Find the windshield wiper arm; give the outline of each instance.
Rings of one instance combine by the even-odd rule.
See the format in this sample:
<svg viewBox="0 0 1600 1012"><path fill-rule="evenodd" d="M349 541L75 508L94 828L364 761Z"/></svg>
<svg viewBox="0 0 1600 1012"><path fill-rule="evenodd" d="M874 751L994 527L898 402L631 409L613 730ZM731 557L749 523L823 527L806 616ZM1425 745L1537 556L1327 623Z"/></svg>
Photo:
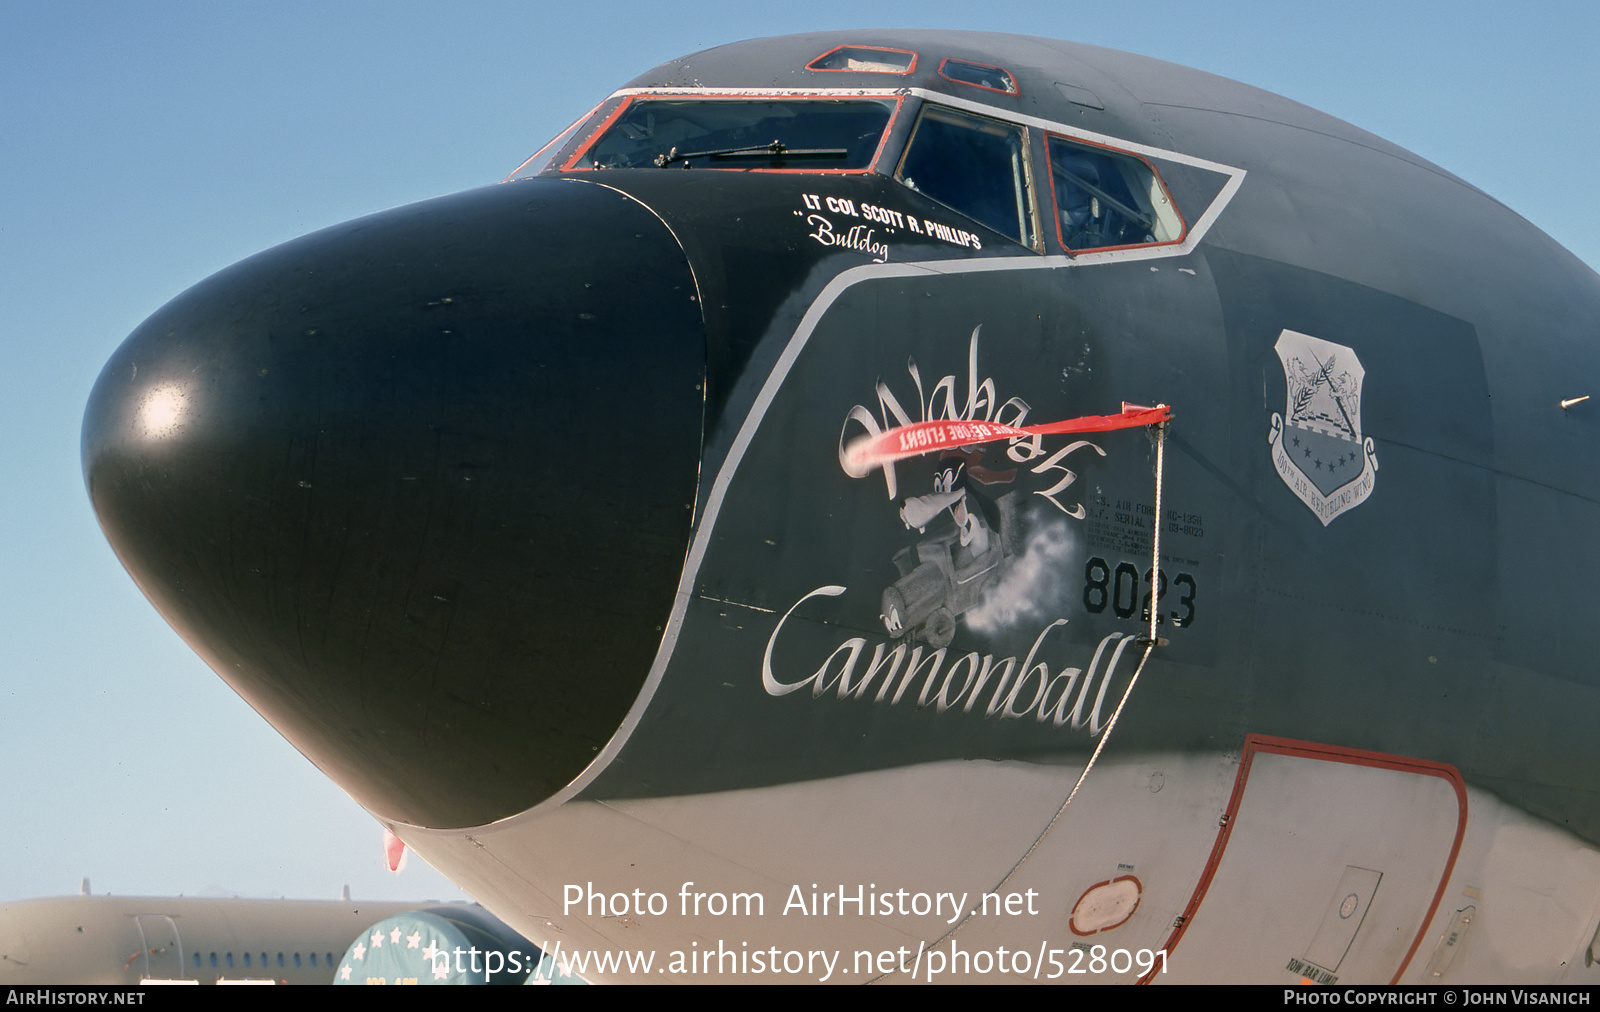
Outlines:
<svg viewBox="0 0 1600 1012"><path fill-rule="evenodd" d="M790 149L780 140L776 139L766 144L680 153L675 146L666 153L657 155L653 162L656 166L664 168L678 162L686 162L690 159L702 157L713 158L735 158L769 156L776 156L784 158L842 158L848 156L848 149L841 148Z"/></svg>

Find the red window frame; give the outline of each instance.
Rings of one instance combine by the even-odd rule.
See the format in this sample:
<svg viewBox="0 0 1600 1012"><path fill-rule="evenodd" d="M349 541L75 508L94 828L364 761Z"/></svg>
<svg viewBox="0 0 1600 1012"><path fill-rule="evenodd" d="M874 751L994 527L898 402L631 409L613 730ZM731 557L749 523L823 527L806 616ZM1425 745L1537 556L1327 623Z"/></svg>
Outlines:
<svg viewBox="0 0 1600 1012"><path fill-rule="evenodd" d="M1073 255L1084 255L1109 251L1163 247L1181 244L1186 238L1190 226L1156 166L1143 156L1130 151L1061 133L1045 132L1043 136L1051 202L1053 226L1059 247ZM1061 214L1054 178L1050 144L1050 138L1058 138L1070 144L1102 150L1118 156L1136 159L1145 165L1161 189L1178 220L1180 228L1176 238L1162 241L1076 249L1067 246L1060 230Z"/></svg>
<svg viewBox="0 0 1600 1012"><path fill-rule="evenodd" d="M939 76L954 83L1002 94L1013 96L1020 96L1020 85L1015 76L1006 68L1001 66L982 63L978 61L947 57L940 62L937 72ZM984 85L951 77L945 73L945 66L953 61L959 63L996 70L1003 73L1017 90L1010 90L994 88Z"/></svg>
<svg viewBox="0 0 1600 1012"><path fill-rule="evenodd" d="M854 44L841 44L821 54L807 63L804 69L815 72L830 73L834 72L849 73L874 73L904 76L914 72L920 55L914 51L890 47ZM827 57L843 49L852 49L864 51L907 54L912 58L904 71L873 71L853 70L849 68L823 68L814 65Z"/></svg>
<svg viewBox="0 0 1600 1012"><path fill-rule="evenodd" d="M609 171L593 167L579 167L575 165L621 115L637 101L691 101L699 99L736 101L787 100L810 101L845 101L850 100L889 101L893 104L878 145L867 165L862 168L816 168L724 167L709 170L730 172L796 173L838 175L861 175L874 173L904 106L904 95L860 95L856 96L783 92L760 93L704 92L648 92L629 96L598 125L589 134L560 168L562 172Z"/></svg>

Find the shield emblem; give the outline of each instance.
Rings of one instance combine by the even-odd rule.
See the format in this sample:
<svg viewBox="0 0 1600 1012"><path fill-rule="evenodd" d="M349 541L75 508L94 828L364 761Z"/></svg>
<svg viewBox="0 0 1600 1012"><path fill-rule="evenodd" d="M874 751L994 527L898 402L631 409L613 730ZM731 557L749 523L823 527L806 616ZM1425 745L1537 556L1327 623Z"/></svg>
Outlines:
<svg viewBox="0 0 1600 1012"><path fill-rule="evenodd" d="M1274 465L1281 479L1318 517L1324 526L1342 513L1360 504L1372 493L1377 469L1373 440L1362 435L1360 412L1364 369L1352 348L1284 329L1275 346L1286 380L1286 404L1283 414L1273 413L1269 437Z"/></svg>

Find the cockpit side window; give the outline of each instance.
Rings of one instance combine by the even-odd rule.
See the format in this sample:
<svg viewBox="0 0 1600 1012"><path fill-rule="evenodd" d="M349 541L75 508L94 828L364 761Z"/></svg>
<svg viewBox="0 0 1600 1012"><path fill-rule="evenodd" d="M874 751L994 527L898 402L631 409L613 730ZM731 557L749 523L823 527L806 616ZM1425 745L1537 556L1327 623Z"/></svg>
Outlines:
<svg viewBox="0 0 1600 1012"><path fill-rule="evenodd" d="M1059 239L1064 248L1072 252L1169 243L1181 240L1186 227L1154 167L1135 155L1050 135L1047 144Z"/></svg>
<svg viewBox="0 0 1600 1012"><path fill-rule="evenodd" d="M629 168L785 169L807 171L867 171L873 164L898 101L893 98L853 98L849 99L793 98L744 99L724 98L660 98L639 96L625 106L594 140L564 166L567 170Z"/></svg>
<svg viewBox="0 0 1600 1012"><path fill-rule="evenodd" d="M570 159L574 151L590 140L613 119L627 99L613 95L579 118L543 146L509 175L505 181L528 178L548 172L559 171L561 165Z"/></svg>
<svg viewBox="0 0 1600 1012"><path fill-rule="evenodd" d="M924 106L896 175L901 183L1030 248L1035 244L1033 206L1029 184L1026 131L1021 126L930 104Z"/></svg>

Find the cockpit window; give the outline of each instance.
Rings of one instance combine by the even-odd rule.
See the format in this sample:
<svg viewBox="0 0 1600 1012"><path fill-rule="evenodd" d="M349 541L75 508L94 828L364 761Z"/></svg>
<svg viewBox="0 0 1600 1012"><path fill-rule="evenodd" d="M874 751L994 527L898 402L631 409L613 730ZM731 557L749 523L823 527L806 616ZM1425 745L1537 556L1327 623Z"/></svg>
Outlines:
<svg viewBox="0 0 1600 1012"><path fill-rule="evenodd" d="M1028 247L1034 246L1033 208L1028 181L1026 134L1021 126L934 105L924 105L896 177L907 186Z"/></svg>
<svg viewBox="0 0 1600 1012"><path fill-rule="evenodd" d="M506 181L534 176L553 167L564 150L569 147L574 137L585 123L589 122L602 106L596 106L575 121L526 160L509 175Z"/></svg>
<svg viewBox="0 0 1600 1012"><path fill-rule="evenodd" d="M909 74L914 68L918 56L915 52L879 47L846 45L837 47L818 57L806 65L806 69L816 71L846 71L874 73Z"/></svg>
<svg viewBox="0 0 1600 1012"><path fill-rule="evenodd" d="M862 171L871 167L896 104L895 99L692 99L636 98L566 169L675 168L840 170Z"/></svg>
<svg viewBox="0 0 1600 1012"><path fill-rule="evenodd" d="M1069 252L1174 242L1181 239L1186 228L1153 166L1139 157L1050 135L1047 146L1060 242Z"/></svg>
<svg viewBox="0 0 1600 1012"><path fill-rule="evenodd" d="M949 80L1007 94L1014 95L1019 93L1018 85L1012 75L1004 68L950 58L943 61L938 70L939 74Z"/></svg>

